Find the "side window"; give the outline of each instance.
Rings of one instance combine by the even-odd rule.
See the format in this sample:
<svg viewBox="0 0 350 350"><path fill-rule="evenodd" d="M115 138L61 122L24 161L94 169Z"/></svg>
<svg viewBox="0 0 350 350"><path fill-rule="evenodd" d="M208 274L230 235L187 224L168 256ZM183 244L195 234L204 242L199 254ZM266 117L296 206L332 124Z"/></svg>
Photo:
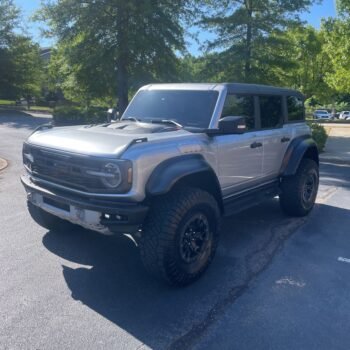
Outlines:
<svg viewBox="0 0 350 350"><path fill-rule="evenodd" d="M231 94L227 95L222 114L221 118L229 116L238 116L245 117L246 121L247 130L255 129L254 105L254 96L244 95Z"/></svg>
<svg viewBox="0 0 350 350"><path fill-rule="evenodd" d="M261 127L262 129L269 128L275 128L281 126L282 118L282 96L259 96L260 105Z"/></svg>
<svg viewBox="0 0 350 350"><path fill-rule="evenodd" d="M301 99L294 96L288 96L287 99L288 119L290 121L299 121L304 120L304 105L302 100Z"/></svg>

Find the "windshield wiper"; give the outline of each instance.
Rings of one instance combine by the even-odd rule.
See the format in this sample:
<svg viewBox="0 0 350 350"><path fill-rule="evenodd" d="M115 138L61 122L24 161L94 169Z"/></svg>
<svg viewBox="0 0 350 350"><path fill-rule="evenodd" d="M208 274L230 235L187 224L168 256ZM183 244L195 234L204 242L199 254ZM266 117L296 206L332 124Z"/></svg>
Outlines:
<svg viewBox="0 0 350 350"><path fill-rule="evenodd" d="M179 128L184 128L182 127L184 126L179 123L171 119L152 119L151 122L154 123L170 124L174 125Z"/></svg>

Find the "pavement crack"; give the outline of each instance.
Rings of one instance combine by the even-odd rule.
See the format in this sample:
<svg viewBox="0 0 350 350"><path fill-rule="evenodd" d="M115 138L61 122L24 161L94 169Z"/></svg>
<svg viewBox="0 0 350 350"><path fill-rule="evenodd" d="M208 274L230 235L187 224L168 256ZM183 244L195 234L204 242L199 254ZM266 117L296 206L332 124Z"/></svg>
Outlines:
<svg viewBox="0 0 350 350"><path fill-rule="evenodd" d="M202 338L212 325L218 320L221 315L225 313L227 306L232 305L248 288L253 280L264 270L268 267L276 253L282 246L284 241L301 227L307 220L307 218L301 218L299 219L287 219L271 228L269 238L258 248L246 256L245 260L246 264L247 275L240 284L231 288L226 296L215 304L208 312L202 321L193 325L189 331L173 341L167 349L174 350L190 349L194 347L199 339Z"/></svg>

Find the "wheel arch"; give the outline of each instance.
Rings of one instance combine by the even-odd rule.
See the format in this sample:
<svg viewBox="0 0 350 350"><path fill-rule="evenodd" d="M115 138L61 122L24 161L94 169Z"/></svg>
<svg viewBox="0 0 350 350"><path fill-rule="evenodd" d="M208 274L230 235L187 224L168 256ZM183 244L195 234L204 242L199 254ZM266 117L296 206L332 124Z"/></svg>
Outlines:
<svg viewBox="0 0 350 350"><path fill-rule="evenodd" d="M306 158L314 160L319 166L319 154L318 150L317 145L313 139L308 135L295 138L290 144L284 156L280 172L281 176L289 176L295 174L299 166L302 159Z"/></svg>
<svg viewBox="0 0 350 350"><path fill-rule="evenodd" d="M208 192L216 199L220 209L223 213L223 203L221 189L218 179L215 172L201 154L193 154L191 155L182 155L164 161L156 167L148 180L146 186L146 194L147 198L150 198L163 195L181 186L197 187Z"/></svg>

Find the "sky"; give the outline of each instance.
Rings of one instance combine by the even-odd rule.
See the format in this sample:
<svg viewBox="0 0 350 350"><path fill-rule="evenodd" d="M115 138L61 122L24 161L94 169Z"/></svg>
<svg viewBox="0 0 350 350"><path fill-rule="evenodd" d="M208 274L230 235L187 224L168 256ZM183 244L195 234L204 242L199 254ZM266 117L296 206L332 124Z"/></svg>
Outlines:
<svg viewBox="0 0 350 350"><path fill-rule="evenodd" d="M40 29L40 24L35 24L28 21L27 23L28 18L40 7L41 0L14 0L15 4L22 10L23 14L23 18L25 22L28 32L32 35L33 39L37 42L43 47L51 46L54 42L45 38L41 36ZM336 17L335 0L322 0L320 5L315 5L311 7L309 13L303 13L301 17L305 21L317 28L320 28L321 19L327 17ZM187 39L189 46L188 48L191 54L197 55L200 53L198 44L191 39ZM199 33L199 41L203 42L207 39L212 37L210 33L209 33L203 31Z"/></svg>

